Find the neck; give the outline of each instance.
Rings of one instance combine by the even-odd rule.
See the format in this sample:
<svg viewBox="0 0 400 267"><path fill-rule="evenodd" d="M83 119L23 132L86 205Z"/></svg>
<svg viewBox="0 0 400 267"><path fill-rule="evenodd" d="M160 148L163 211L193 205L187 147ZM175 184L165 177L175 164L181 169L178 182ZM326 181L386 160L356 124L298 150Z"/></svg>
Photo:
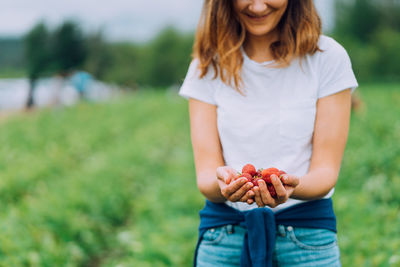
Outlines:
<svg viewBox="0 0 400 267"><path fill-rule="evenodd" d="M259 36L248 34L244 43L244 49L248 57L257 62L261 62L270 61L274 59L270 48L270 45L278 39L278 35L276 31L266 34L268 35Z"/></svg>

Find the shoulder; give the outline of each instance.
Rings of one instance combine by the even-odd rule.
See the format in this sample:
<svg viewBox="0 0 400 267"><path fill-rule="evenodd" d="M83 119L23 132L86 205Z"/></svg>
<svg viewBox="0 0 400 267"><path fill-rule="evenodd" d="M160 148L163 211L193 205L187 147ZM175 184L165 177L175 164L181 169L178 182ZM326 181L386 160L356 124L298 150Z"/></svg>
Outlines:
<svg viewBox="0 0 400 267"><path fill-rule="evenodd" d="M334 61L339 60L344 57L346 58L348 56L347 52L343 46L334 39L331 37L325 35L321 35L318 42L318 46L320 50L320 51L316 52L314 56L317 60L330 61Z"/></svg>
<svg viewBox="0 0 400 267"><path fill-rule="evenodd" d="M321 35L318 44L320 50L310 57L319 80L319 87L318 96L319 98L333 94L345 89L350 88L353 90L358 86L352 67L351 60L344 47L331 37Z"/></svg>
<svg viewBox="0 0 400 267"><path fill-rule="evenodd" d="M339 49L344 49L342 45L337 42L336 40L331 37L325 35L321 35L318 42L318 47L319 45L320 49L325 50Z"/></svg>
<svg viewBox="0 0 400 267"><path fill-rule="evenodd" d="M192 98L208 103L212 104L216 104L214 97L216 91L217 85L217 79L214 79L214 72L212 67L208 67L207 72L202 78L201 76L202 72L200 68L200 59L194 58L191 62L187 73L179 92L179 96L180 95L186 98Z"/></svg>
<svg viewBox="0 0 400 267"><path fill-rule="evenodd" d="M193 82L210 83L214 84L218 78L219 77L216 77L214 68L211 65L207 67L207 71L205 75L203 77L202 75L202 71L200 61L198 58L193 58L189 66L185 79L186 82Z"/></svg>
<svg viewBox="0 0 400 267"><path fill-rule="evenodd" d="M199 71L200 60L197 58L193 58L191 62L190 63L189 67L189 71L194 72Z"/></svg>
<svg viewBox="0 0 400 267"><path fill-rule="evenodd" d="M341 44L331 37L325 35L321 35L318 42L319 51L318 51L311 55L306 56L307 59L316 71L319 72L323 71L325 69L329 71L330 70L343 67L347 68L350 67L351 69L351 61L349 56L345 48Z"/></svg>
<svg viewBox="0 0 400 267"><path fill-rule="evenodd" d="M199 67L199 59L195 58L190 62L190 65L189 65L186 77L186 79L195 79L196 77L199 78L201 73Z"/></svg>

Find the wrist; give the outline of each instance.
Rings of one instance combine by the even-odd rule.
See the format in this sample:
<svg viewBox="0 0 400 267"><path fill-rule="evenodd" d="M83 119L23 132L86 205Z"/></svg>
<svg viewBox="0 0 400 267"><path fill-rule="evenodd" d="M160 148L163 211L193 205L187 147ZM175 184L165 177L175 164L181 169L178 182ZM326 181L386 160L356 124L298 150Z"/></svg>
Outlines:
<svg viewBox="0 0 400 267"><path fill-rule="evenodd" d="M199 184L198 185L199 190L205 198L212 202L219 203L225 202L226 198L222 195L221 191L221 187L224 183L216 177L210 178L211 179L203 180L203 182Z"/></svg>

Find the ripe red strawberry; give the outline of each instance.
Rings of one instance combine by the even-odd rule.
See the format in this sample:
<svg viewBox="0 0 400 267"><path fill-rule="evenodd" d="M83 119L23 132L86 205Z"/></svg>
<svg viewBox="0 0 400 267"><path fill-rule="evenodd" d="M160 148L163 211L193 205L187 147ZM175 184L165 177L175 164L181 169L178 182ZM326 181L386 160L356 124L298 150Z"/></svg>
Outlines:
<svg viewBox="0 0 400 267"><path fill-rule="evenodd" d="M272 186L271 175L273 174L277 175L277 176L284 185L283 180L281 176L286 173L286 172L273 167L266 169L260 169L256 171L254 165L250 164L246 164L242 169L242 174L239 173L237 177L235 180L239 178L244 177L255 186L259 186L258 182L262 179L266 182L267 188L269 192L272 197L276 198L277 194L275 189L273 185Z"/></svg>
<svg viewBox="0 0 400 267"><path fill-rule="evenodd" d="M267 184L267 187L269 192L271 196L275 198L277 195L276 191L273 185L271 184Z"/></svg>
<svg viewBox="0 0 400 267"><path fill-rule="evenodd" d="M275 168L267 168L269 169L264 169L262 172L262 174L263 178L267 178L268 177L272 174L276 174L279 173L279 169Z"/></svg>
<svg viewBox="0 0 400 267"><path fill-rule="evenodd" d="M258 181L262 179L256 178L254 178L252 182L254 186L259 186Z"/></svg>
<svg viewBox="0 0 400 267"><path fill-rule="evenodd" d="M267 168L269 169L264 169L262 172L262 176L265 181L267 184L271 184L271 180L270 176L273 174L278 174L279 172L280 171L276 168Z"/></svg>
<svg viewBox="0 0 400 267"><path fill-rule="evenodd" d="M257 173L255 168L254 165L250 164L246 164L242 169L242 173L247 173L251 175L252 176L256 175L256 173Z"/></svg>
<svg viewBox="0 0 400 267"><path fill-rule="evenodd" d="M271 180L270 176L267 177L262 179L267 183L265 184L272 184L272 180Z"/></svg>

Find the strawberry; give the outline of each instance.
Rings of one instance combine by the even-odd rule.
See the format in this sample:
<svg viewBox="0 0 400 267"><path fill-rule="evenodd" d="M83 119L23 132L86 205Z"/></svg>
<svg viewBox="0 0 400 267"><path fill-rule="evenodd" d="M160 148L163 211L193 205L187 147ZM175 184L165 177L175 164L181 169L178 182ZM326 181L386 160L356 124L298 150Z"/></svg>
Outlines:
<svg viewBox="0 0 400 267"><path fill-rule="evenodd" d="M264 169L262 172L262 176L265 181L267 184L271 184L271 180L270 176L273 174L276 174L276 176L279 172L280 171L276 168L267 168L269 169Z"/></svg>
<svg viewBox="0 0 400 267"><path fill-rule="evenodd" d="M242 169L242 173L247 173L251 175L252 176L256 175L256 173L257 173L255 168L254 165L250 164L246 164Z"/></svg>
<svg viewBox="0 0 400 267"><path fill-rule="evenodd" d="M270 176L267 177L262 179L267 183L265 184L271 184L272 182L271 178L270 177Z"/></svg>
<svg viewBox="0 0 400 267"><path fill-rule="evenodd" d="M254 178L252 182L254 186L259 186L258 181L262 179L256 178L255 179Z"/></svg>
<svg viewBox="0 0 400 267"><path fill-rule="evenodd" d="M269 192L271 196L275 198L277 195L277 194L273 185L271 184L267 184L267 187Z"/></svg>
<svg viewBox="0 0 400 267"><path fill-rule="evenodd" d="M269 169L264 169L262 172L262 174L263 178L267 178L268 177L272 174L277 174L279 173L279 169L275 168L267 168Z"/></svg>
<svg viewBox="0 0 400 267"><path fill-rule="evenodd" d="M239 174L239 178L243 177L247 178L248 182L252 182L253 181L253 177L248 173L244 173L240 175Z"/></svg>
<svg viewBox="0 0 400 267"><path fill-rule="evenodd" d="M246 164L242 169L242 174L239 173L237 177L235 180L241 177L244 177L255 186L259 186L258 182L262 179L266 182L267 188L269 192L272 197L276 198L277 194L275 189L273 185L272 186L271 175L273 174L277 175L277 176L284 185L282 175L287 173L286 172L273 167L265 169L258 169L257 172L253 164Z"/></svg>

